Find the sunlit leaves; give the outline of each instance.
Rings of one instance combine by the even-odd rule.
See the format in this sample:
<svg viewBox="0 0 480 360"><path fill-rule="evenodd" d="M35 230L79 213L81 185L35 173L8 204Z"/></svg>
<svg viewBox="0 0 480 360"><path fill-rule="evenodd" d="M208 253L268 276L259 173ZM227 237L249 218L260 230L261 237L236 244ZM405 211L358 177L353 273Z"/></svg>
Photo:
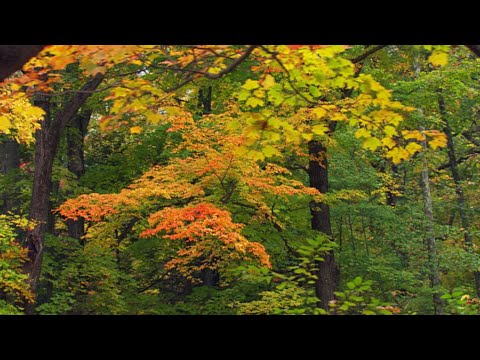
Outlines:
<svg viewBox="0 0 480 360"><path fill-rule="evenodd" d="M28 99L20 94L13 94L7 92L3 94L5 96L4 100L0 95L0 133L4 133L9 135L14 138L19 142L29 144L34 141L34 131L40 127L40 122L43 118L44 112L41 108L32 105Z"/></svg>
<svg viewBox="0 0 480 360"><path fill-rule="evenodd" d="M382 142L376 138L372 137L370 137L366 139L362 144L363 147L369 150L374 151L383 144L382 143Z"/></svg>
<svg viewBox="0 0 480 360"><path fill-rule="evenodd" d="M152 214L149 218L150 229L145 230L140 236L149 237L159 235L165 239L185 242L183 247L177 252L177 257L166 264L165 269L175 269L192 280L192 273L206 268L215 269L220 269L228 265L233 261L252 258L257 260L264 266L271 267L268 255L261 244L249 241L240 234L242 225L233 222L228 211L222 210L209 203L201 203L196 205L180 208L166 208L159 212Z"/></svg>

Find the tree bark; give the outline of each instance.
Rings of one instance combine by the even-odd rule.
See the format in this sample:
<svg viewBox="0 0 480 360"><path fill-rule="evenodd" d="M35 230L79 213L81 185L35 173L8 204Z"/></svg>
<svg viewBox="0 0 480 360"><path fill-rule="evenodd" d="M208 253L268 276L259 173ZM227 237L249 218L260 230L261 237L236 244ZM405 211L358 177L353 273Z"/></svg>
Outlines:
<svg viewBox="0 0 480 360"><path fill-rule="evenodd" d="M20 151L19 144L15 140L11 139L6 139L0 143L0 173L5 174L9 174L10 172L18 170L20 165ZM2 211L7 212L13 210L15 203L15 193L8 191L2 190L2 194L3 204Z"/></svg>
<svg viewBox="0 0 480 360"><path fill-rule="evenodd" d="M30 59L38 54L46 45L0 45L0 82L15 72L21 69L25 63L27 63Z"/></svg>
<svg viewBox="0 0 480 360"><path fill-rule="evenodd" d="M102 81L104 77L102 74L98 74L86 83L79 92L77 92L69 102L56 112L55 116L50 116L48 97L41 94L36 104L46 110L46 116L42 123L42 128L36 132L35 165L32 198L30 213L30 219L34 221L35 225L33 229L28 235L26 241L26 245L28 252L29 261L24 265L24 271L29 274L29 282L33 291L35 291L38 280L40 276L46 228L49 212L49 199L52 188L52 173L53 163L61 136L66 125L73 117L88 98L93 90L95 90Z"/></svg>
<svg viewBox="0 0 480 360"><path fill-rule="evenodd" d="M75 175L77 181L85 174L84 147L84 139L86 135L92 112L90 110L79 114L72 119L67 129L67 167L69 171ZM80 240L85 233L84 226L85 221L82 217L77 220L67 219L68 236Z"/></svg>
<svg viewBox="0 0 480 360"><path fill-rule="evenodd" d="M316 295L320 300L318 306L327 310L329 306L329 302L335 299L334 292L336 288L338 280L338 270L335 261L334 252L330 251L323 256L325 260L316 263L318 270L318 278L315 284ZM310 186L318 190L323 194L328 193L328 170L327 149L320 141L314 140L308 143L310 157L308 173L310 182ZM330 217L329 206L325 203L320 203L312 200L310 203L311 221L312 229L320 232L330 237L332 236L332 231Z"/></svg>
<svg viewBox="0 0 480 360"><path fill-rule="evenodd" d="M205 92L204 89L200 89L198 95L198 102L200 110L201 115L206 115L211 114L212 110L212 86L209 86ZM203 285L211 287L218 286L220 279L219 272L215 269L206 268L201 270L200 276Z"/></svg>
<svg viewBox="0 0 480 360"><path fill-rule="evenodd" d="M397 191L395 188L394 190L388 189L386 193L386 201L387 205L392 207L396 207L398 199ZM399 176L399 169L397 165L393 164L391 166L391 171L393 175L393 180L397 180Z"/></svg>
<svg viewBox="0 0 480 360"><path fill-rule="evenodd" d="M455 149L451 127L447 115L445 102L440 90L438 92L439 95L438 100L439 111L444 125L444 132L447 137L447 145L450 169L451 171L455 186L455 191L457 196L458 212L463 230L465 244L470 249L468 250L473 251L473 245L470 233L470 228L469 219L466 212L466 203L461 182L462 181L458 169L458 164L456 156ZM478 298L480 296L480 271L474 271L475 289Z"/></svg>
<svg viewBox="0 0 480 360"><path fill-rule="evenodd" d="M429 266L431 286L433 290L433 295L434 315L443 315L443 302L440 296L439 289L438 289L441 284L438 271L438 262L434 226L433 209L430 185L428 166L427 160L424 154L423 161L423 165L421 173L421 179L424 202L424 210L427 220L427 247ZM423 143L424 151L428 148L425 140Z"/></svg>

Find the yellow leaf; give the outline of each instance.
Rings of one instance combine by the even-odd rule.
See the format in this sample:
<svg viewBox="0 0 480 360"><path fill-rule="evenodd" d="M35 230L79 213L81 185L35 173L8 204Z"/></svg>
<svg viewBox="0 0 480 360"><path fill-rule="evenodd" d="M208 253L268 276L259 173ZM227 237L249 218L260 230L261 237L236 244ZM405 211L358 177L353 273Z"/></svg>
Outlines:
<svg viewBox="0 0 480 360"><path fill-rule="evenodd" d="M5 133L10 133L10 129L12 126L11 122L10 121L7 117L3 116L0 116L0 131L1 131Z"/></svg>
<svg viewBox="0 0 480 360"><path fill-rule="evenodd" d="M264 101L261 99L255 97L251 97L247 100L246 105L251 107L254 108L258 106L262 106L264 105Z"/></svg>
<svg viewBox="0 0 480 360"><path fill-rule="evenodd" d="M253 92L253 93L255 97L259 98L263 98L265 95L265 91L262 89L258 89Z"/></svg>
<svg viewBox="0 0 480 360"><path fill-rule="evenodd" d="M446 147L447 145L447 139L445 135L443 134L436 136L431 140L428 143L431 148L435 150L436 149L439 147Z"/></svg>
<svg viewBox="0 0 480 360"><path fill-rule="evenodd" d="M408 152L408 153L412 155L421 150L422 148L422 146L414 142L410 142L405 148Z"/></svg>
<svg viewBox="0 0 480 360"><path fill-rule="evenodd" d="M305 140L309 141L313 139L313 134L307 133L302 133L302 135L301 135Z"/></svg>
<svg viewBox="0 0 480 360"><path fill-rule="evenodd" d="M367 138L371 137L371 135L370 131L369 131L364 128L360 128L362 129L357 130L355 134L355 137L358 138Z"/></svg>
<svg viewBox="0 0 480 360"><path fill-rule="evenodd" d="M428 60L432 65L437 66L443 66L447 64L448 62L448 53L441 51L434 51L432 54L428 59Z"/></svg>
<svg viewBox="0 0 480 360"><path fill-rule="evenodd" d="M217 67L213 67L208 69L208 73L212 74L216 74L220 73L221 69L222 68Z"/></svg>
<svg viewBox="0 0 480 360"><path fill-rule="evenodd" d="M378 147L382 145L382 143L377 138L371 137L372 138L367 138L363 143L362 145L363 147L372 151L375 151Z"/></svg>
<svg viewBox="0 0 480 360"><path fill-rule="evenodd" d="M419 131L415 130L411 131L409 130L405 130L401 132L403 136L406 140L413 139L414 139L418 141L424 141L426 136Z"/></svg>
<svg viewBox="0 0 480 360"><path fill-rule="evenodd" d="M241 87L247 90L252 90L256 89L260 87L259 82L255 80L247 79L247 80L243 86Z"/></svg>
<svg viewBox="0 0 480 360"><path fill-rule="evenodd" d="M265 89L269 89L275 85L275 79L269 74L267 74L264 81L263 82L263 88Z"/></svg>
<svg viewBox="0 0 480 360"><path fill-rule="evenodd" d="M397 135L397 131L395 127L388 125L389 126L385 126L384 131L385 134L391 137L392 136Z"/></svg>
<svg viewBox="0 0 480 360"><path fill-rule="evenodd" d="M319 135L323 135L328 131L328 127L326 125L320 124L322 125L316 125L312 127L312 132L315 134Z"/></svg>
<svg viewBox="0 0 480 360"><path fill-rule="evenodd" d="M396 144L396 142L390 137L386 137L381 140L382 144L386 146L386 147L390 149L394 147Z"/></svg>
<svg viewBox="0 0 480 360"><path fill-rule="evenodd" d="M323 118L326 114L327 116L327 111L322 107L317 107L319 108L314 108L312 111L319 119Z"/></svg>
<svg viewBox="0 0 480 360"><path fill-rule="evenodd" d="M393 163L398 164L403 160L409 158L409 154L408 151L403 148L397 147L396 147L389 151L388 151L386 155L387 157L392 159Z"/></svg>
<svg viewBox="0 0 480 360"><path fill-rule="evenodd" d="M142 129L143 130L140 126L135 126L130 128L130 133L133 134L138 134L142 133Z"/></svg>

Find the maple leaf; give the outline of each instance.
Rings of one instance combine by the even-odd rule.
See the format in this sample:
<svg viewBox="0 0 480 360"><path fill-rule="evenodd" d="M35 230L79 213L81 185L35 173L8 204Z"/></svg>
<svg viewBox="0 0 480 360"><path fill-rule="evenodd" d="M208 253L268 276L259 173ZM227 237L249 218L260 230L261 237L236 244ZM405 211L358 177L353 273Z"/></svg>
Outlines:
<svg viewBox="0 0 480 360"><path fill-rule="evenodd" d="M130 133L133 134L138 134L142 133L143 129L139 126L135 126L130 128Z"/></svg>
<svg viewBox="0 0 480 360"><path fill-rule="evenodd" d="M362 143L362 145L363 147L372 151L375 151L378 147L382 145L381 141L379 139L372 137L368 138Z"/></svg>

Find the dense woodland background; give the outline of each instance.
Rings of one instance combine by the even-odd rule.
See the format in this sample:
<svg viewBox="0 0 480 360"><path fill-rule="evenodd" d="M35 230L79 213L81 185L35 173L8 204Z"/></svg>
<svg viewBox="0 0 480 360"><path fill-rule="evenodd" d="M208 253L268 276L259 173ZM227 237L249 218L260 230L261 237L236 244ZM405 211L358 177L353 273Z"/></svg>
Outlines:
<svg viewBox="0 0 480 360"><path fill-rule="evenodd" d="M480 314L480 198L478 194L480 141L480 46L474 45L231 45L137 45L125 46L87 45L11 46L0 46L0 314L218 314L399 315Z"/></svg>

